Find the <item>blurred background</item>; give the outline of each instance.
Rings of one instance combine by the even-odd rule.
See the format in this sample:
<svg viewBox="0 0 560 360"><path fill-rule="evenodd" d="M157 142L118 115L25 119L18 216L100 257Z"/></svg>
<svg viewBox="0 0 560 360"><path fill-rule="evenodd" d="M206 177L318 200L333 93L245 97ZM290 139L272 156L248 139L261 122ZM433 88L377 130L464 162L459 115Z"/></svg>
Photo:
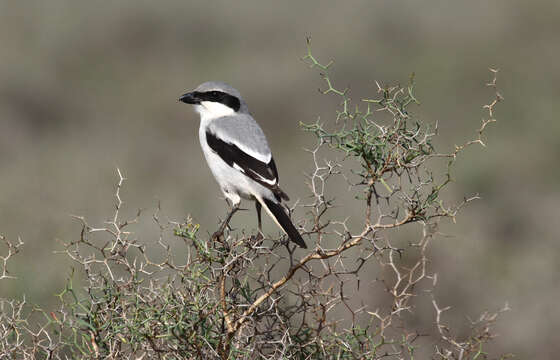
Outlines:
<svg viewBox="0 0 560 360"><path fill-rule="evenodd" d="M484 85L490 78L488 67L499 67L498 85L506 101L496 108L497 123L488 128L486 148L472 147L457 164L452 196L477 193L483 198L462 211L457 224L444 230L454 236L433 243L434 263L440 270L437 292L442 306L451 304L461 319L501 308L507 301L512 309L499 320L494 350L534 359L556 358L559 351L560 314L557 303L560 297L559 188L560 125L557 108L560 91L560 1L483 1L315 2L209 2L157 1L81 2L53 1L0 2L0 232L12 240L20 236L26 244L11 269L20 279L0 282L0 297L27 295L30 303L56 304L55 292L63 288L70 271L66 257L52 253L61 249L60 243L78 236L80 227L69 215L83 215L94 225L102 224L112 214L118 166L128 180L122 194L130 213L144 207L150 215L160 202L166 216L179 221L190 213L205 231L213 231L217 218L225 213L225 203L205 163L198 142L198 116L176 98L206 80L224 80L240 90L270 140L283 186L293 199L305 199L304 173L313 167L303 148L313 146L313 137L301 131L298 122L331 121L338 99L320 95L321 79L301 61L307 36L311 36L314 55L325 62L334 58L333 79L340 87L350 87L354 100L374 95L376 81L405 83L410 73L415 72L420 106L413 110L426 122L439 122L438 148L444 150L471 138L485 113L481 108L493 95ZM138 232L141 241L153 241L148 232ZM254 227L253 216L239 219ZM264 230L277 231L267 219Z"/></svg>

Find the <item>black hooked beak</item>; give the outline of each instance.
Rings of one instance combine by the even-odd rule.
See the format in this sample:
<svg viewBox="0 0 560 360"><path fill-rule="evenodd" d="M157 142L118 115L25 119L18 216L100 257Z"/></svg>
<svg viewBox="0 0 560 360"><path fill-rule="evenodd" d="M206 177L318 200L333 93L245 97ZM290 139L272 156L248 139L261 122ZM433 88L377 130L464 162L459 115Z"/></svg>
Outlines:
<svg viewBox="0 0 560 360"><path fill-rule="evenodd" d="M179 98L179 101L189 104L200 104L201 99L199 98L197 93L195 92L191 92L183 95Z"/></svg>

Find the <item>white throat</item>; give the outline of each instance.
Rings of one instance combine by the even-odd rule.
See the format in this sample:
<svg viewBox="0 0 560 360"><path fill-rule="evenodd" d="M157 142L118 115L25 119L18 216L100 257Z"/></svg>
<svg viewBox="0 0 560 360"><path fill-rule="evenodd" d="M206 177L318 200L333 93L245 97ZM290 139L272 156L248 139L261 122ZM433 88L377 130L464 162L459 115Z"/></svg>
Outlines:
<svg viewBox="0 0 560 360"><path fill-rule="evenodd" d="M202 101L199 105L195 105L195 109L200 115L202 120L206 121L226 116L230 116L235 114L235 111L231 108L218 102Z"/></svg>

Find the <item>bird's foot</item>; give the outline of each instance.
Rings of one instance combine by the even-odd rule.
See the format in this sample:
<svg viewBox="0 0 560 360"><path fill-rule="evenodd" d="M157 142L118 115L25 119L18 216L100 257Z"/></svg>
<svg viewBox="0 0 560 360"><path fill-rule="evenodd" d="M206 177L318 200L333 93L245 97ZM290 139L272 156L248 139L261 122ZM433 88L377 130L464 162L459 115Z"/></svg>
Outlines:
<svg viewBox="0 0 560 360"><path fill-rule="evenodd" d="M235 204L231 209L226 218L222 223L216 232L213 233L211 237L212 241L217 241L222 242L224 239L224 233L227 227L229 230L229 223L231 219L236 212L240 210L239 204Z"/></svg>

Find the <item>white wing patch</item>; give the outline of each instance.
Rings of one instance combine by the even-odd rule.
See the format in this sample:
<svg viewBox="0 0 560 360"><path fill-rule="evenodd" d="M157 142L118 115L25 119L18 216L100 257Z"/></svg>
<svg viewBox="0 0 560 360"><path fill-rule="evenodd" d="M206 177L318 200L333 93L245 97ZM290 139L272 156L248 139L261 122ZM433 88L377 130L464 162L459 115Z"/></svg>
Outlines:
<svg viewBox="0 0 560 360"><path fill-rule="evenodd" d="M256 174L261 180L262 181L271 185L275 185L277 183L277 179L276 178L274 179L270 179L270 180L263 177L258 174Z"/></svg>
<svg viewBox="0 0 560 360"><path fill-rule="evenodd" d="M245 173L245 171L239 166L235 163L233 163L233 167L237 170L243 173Z"/></svg>
<svg viewBox="0 0 560 360"><path fill-rule="evenodd" d="M277 178L272 179L268 179L263 177L259 174L253 171L251 171L252 173L253 174L257 176L261 181L271 185L275 185L277 182ZM239 171L245 174L246 174L245 170L238 165L238 164L234 162L233 165L234 168Z"/></svg>

